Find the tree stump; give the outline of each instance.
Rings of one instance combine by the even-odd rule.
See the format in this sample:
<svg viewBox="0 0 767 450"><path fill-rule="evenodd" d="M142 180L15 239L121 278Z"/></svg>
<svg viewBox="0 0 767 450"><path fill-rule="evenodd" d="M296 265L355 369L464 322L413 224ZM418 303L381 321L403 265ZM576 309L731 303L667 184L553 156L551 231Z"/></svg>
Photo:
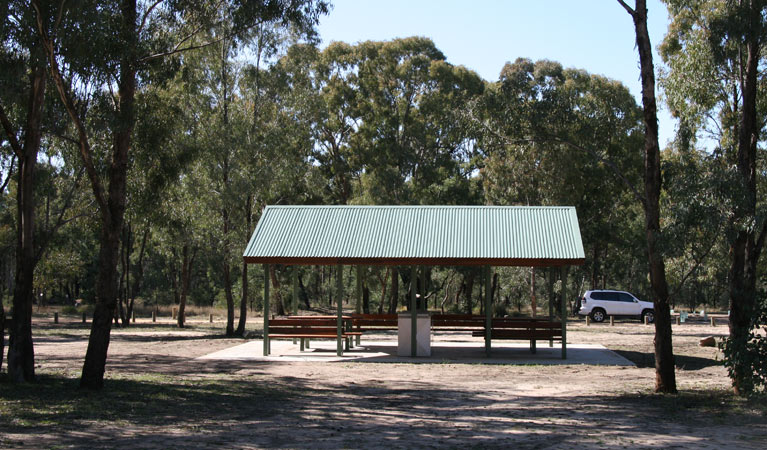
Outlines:
<svg viewBox="0 0 767 450"><path fill-rule="evenodd" d="M710 336L699 340L699 345L702 347L715 347L716 345L716 341L714 337Z"/></svg>

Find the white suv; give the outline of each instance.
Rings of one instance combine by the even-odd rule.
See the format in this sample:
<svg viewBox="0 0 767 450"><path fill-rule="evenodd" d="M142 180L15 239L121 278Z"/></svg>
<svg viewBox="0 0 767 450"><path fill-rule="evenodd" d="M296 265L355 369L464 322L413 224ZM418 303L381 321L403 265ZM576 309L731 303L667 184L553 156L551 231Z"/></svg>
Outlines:
<svg viewBox="0 0 767 450"><path fill-rule="evenodd" d="M625 291L603 290L588 290L581 299L581 304L578 315L590 315L595 322L603 322L607 316L627 316L640 317L643 321L646 317L650 323L654 322L654 307L653 303L639 300L631 294Z"/></svg>

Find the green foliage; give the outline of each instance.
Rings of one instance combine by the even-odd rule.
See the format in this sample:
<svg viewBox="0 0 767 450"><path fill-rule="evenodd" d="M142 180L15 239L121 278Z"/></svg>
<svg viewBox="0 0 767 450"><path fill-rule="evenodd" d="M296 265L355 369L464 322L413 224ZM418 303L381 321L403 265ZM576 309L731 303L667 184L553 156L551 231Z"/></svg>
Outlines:
<svg viewBox="0 0 767 450"><path fill-rule="evenodd" d="M742 339L726 338L722 346L725 356L724 364L727 368L731 378L735 379L736 371L744 375L740 383L741 390L748 396L767 395L767 291L760 290L755 307L751 315L750 331Z"/></svg>

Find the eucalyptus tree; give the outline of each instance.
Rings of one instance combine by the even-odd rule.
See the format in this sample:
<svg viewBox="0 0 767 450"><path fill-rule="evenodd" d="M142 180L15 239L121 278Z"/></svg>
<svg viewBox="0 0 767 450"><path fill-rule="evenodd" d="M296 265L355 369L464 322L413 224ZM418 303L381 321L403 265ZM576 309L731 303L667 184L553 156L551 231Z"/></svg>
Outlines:
<svg viewBox="0 0 767 450"><path fill-rule="evenodd" d="M730 335L726 346L727 360L735 392L748 395L754 388L754 372L751 367L750 349L753 345L751 331L757 317L757 267L767 235L767 222L764 218L764 206L760 198L761 159L757 150L765 123L764 74L760 67L765 61L763 47L767 39L766 2L758 0L750 0L738 2L669 0L667 4L672 21L660 52L670 68L662 80L670 108L695 137L702 136L716 143L711 153L712 165L720 174L710 189L717 193L723 204L722 224L729 247L728 291L730 300Z"/></svg>
<svg viewBox="0 0 767 450"><path fill-rule="evenodd" d="M333 204L348 204L355 195L354 185L358 184L363 162L358 151L350 145L352 137L357 133L361 119L358 109L359 95L355 46L339 42L334 42L321 52L313 43L292 45L274 67L274 73L281 84L292 87L289 97L283 99L286 108L296 111L306 123L311 124L311 138L313 142L310 155L316 172L323 180L323 202Z"/></svg>
<svg viewBox="0 0 767 450"><path fill-rule="evenodd" d="M504 66L497 82L488 84L483 97L470 106L468 120L473 121L479 140L479 148L486 157L482 160L481 176L486 203L495 204L550 205L572 205L577 207L586 250L589 254L590 274L593 289L610 275L613 280L630 283L643 272L630 270L643 254L635 244L636 225L630 218L636 214L634 187L638 180L638 159L632 150L640 146L639 111L629 91L620 83L576 69L565 69L558 63L546 60L535 62L521 58ZM554 301L556 270L546 269L549 302ZM613 253L620 253L622 260L612 268L607 261ZM588 264L575 273L581 279L589 276ZM609 245L620 251L610 253Z"/></svg>
<svg viewBox="0 0 767 450"><path fill-rule="evenodd" d="M447 179L460 178L467 181L471 171L462 164L470 158L472 142L465 129L459 113L466 104L481 93L484 85L478 74L461 66L454 66L446 62L444 56L430 39L414 37L386 42L363 42L355 47L360 124L350 144L357 151L364 162L361 200L366 203L423 204L456 201Z"/></svg>
<svg viewBox="0 0 767 450"><path fill-rule="evenodd" d="M35 204L34 196L35 170L43 133L43 120L47 75L47 65L40 41L34 34L34 16L27 8L25 2L8 2L4 12L6 16L0 29L3 38L2 61L6 69L0 81L3 85L0 107L0 120L4 130L5 140L9 145L18 161L17 213L18 217L17 264L12 311L13 320L10 332L8 367L10 378L15 381L34 381L34 356L31 327L31 318L33 298L33 282L35 265L34 228ZM40 11L48 17L51 8L45 8Z"/></svg>
<svg viewBox="0 0 767 450"><path fill-rule="evenodd" d="M327 3L309 0L288 3L278 2L199 2L195 3L122 1L119 5L94 1L60 5L50 26L40 1L32 0L32 6L36 13L38 33L43 43L54 85L77 133L80 153L101 218L101 231L96 306L81 382L82 387L97 389L102 387L111 327L111 314L116 304L117 266L126 199L127 174L136 118L136 95L141 86L167 74L182 53L215 43L203 40L210 30L226 28L226 34L212 37L218 43L241 35L262 22L315 24L319 15L327 11ZM110 146L100 148L85 125L76 99L106 89L113 100L104 126L112 137ZM64 46L61 41L67 34L67 24L75 25L70 35L85 37L78 45ZM97 51L92 50L94 43L104 46Z"/></svg>
<svg viewBox="0 0 767 450"><path fill-rule="evenodd" d="M645 232L649 264L650 280L652 288L655 313L655 338L654 342L655 354L656 379L655 392L673 393L677 391L676 385L669 300L669 293L662 247L662 234L660 224L660 199L662 187L660 149L658 139L658 127L655 88L655 77L652 50L647 27L647 9L645 0L637 0L633 8L622 0L617 1L633 19L636 41L640 62L640 72L642 83L642 102L643 106L645 163L644 178L644 197L642 201L645 214Z"/></svg>
<svg viewBox="0 0 767 450"><path fill-rule="evenodd" d="M638 147L641 137L638 129L639 111L629 91L620 83L576 69L564 69L556 62L519 59L503 68L498 82L489 84L484 97L475 106L477 134L481 136L479 146L486 155L481 172L486 201L493 204L574 205L578 210L586 247L592 256L592 286L597 282L599 261L607 255L607 243L615 243L630 254L642 253L629 245L620 245L632 241L623 234L633 235L632 221L626 220L633 214L634 188L638 180L639 160L632 151Z"/></svg>
<svg viewBox="0 0 767 450"><path fill-rule="evenodd" d="M10 176L14 162L18 161L16 192L17 233L15 278L12 311L12 323L8 367L10 378L15 381L34 381L34 353L31 328L31 311L33 302L36 267L55 232L70 220L64 215L71 204L77 185L69 183L63 204L51 203L59 194L60 180L73 178L76 165L52 164L50 158L62 158L68 139L61 128L60 111L52 102L45 100L48 81L48 67L43 43L35 29L48 27L54 18L55 6L46 1L38 6L37 14L26 1L10 1L3 4L4 19L0 25L0 34L3 38L0 56L4 69L0 78L0 123L3 129L2 142L12 151ZM45 150L50 161L43 168L44 186L39 182L41 150ZM37 205L41 198L45 199L43 221L39 221Z"/></svg>

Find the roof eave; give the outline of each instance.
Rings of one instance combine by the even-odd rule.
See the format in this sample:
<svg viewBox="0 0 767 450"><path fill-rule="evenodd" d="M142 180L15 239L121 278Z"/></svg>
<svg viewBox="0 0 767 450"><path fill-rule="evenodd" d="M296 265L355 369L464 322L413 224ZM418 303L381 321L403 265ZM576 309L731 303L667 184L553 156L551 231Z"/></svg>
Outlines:
<svg viewBox="0 0 767 450"><path fill-rule="evenodd" d="M382 266L403 265L446 266L509 266L532 267L552 267L578 265L584 264L586 258L365 258L343 257L285 257L273 256L267 257L245 256L243 261L247 264L269 264L302 265L372 265Z"/></svg>

